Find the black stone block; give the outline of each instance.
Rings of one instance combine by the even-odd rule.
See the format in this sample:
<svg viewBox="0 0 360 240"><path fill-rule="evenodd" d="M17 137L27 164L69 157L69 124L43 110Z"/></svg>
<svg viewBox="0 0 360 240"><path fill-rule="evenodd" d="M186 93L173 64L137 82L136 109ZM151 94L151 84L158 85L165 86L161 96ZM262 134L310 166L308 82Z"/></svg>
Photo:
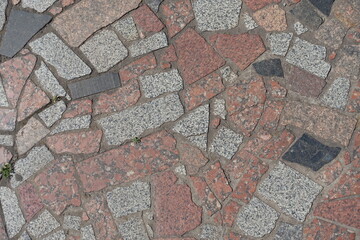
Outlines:
<svg viewBox="0 0 360 240"><path fill-rule="evenodd" d="M324 14L328 16L330 15L331 9L334 2L334 0L310 0L311 3L316 7Z"/></svg>
<svg viewBox="0 0 360 240"><path fill-rule="evenodd" d="M257 73L264 76L271 76L284 77L283 69L281 64L281 60L279 59L267 59L269 60L264 60L253 64L254 67Z"/></svg>

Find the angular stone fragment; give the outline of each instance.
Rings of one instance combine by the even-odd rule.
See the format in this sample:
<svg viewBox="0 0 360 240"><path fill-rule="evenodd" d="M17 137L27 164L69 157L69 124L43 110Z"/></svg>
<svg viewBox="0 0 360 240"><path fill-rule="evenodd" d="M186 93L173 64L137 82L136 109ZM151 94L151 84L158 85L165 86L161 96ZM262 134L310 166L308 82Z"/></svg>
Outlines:
<svg viewBox="0 0 360 240"><path fill-rule="evenodd" d="M21 176L21 180L15 178L11 178L11 185L14 189L15 188L25 181L41 169L47 164L53 160L54 160L54 158L50 151L44 146L40 146L42 147L34 147L28 154L25 158L22 158L17 161L16 162L14 166L14 172L17 174Z"/></svg>
<svg viewBox="0 0 360 240"><path fill-rule="evenodd" d="M331 9L333 4L335 0L308 0L324 14L328 16L330 15Z"/></svg>
<svg viewBox="0 0 360 240"><path fill-rule="evenodd" d="M242 1L240 0L198 0L193 3L193 8L198 28L202 31L212 31L225 30L233 28L237 26L238 24Z"/></svg>
<svg viewBox="0 0 360 240"><path fill-rule="evenodd" d="M16 143L19 155L23 154L33 147L34 145L47 135L50 131L39 121L34 117L32 117L23 128L22 127L16 135Z"/></svg>
<svg viewBox="0 0 360 240"><path fill-rule="evenodd" d="M63 217L65 218L64 219L63 228L65 229L80 230L81 220L82 222L81 217L76 216L67 215Z"/></svg>
<svg viewBox="0 0 360 240"><path fill-rule="evenodd" d="M193 29L189 28L178 37L175 41L175 47L178 58L178 63L179 69L181 74L184 79L185 83L190 84L202 78L216 70L224 64L225 62L203 38Z"/></svg>
<svg viewBox="0 0 360 240"><path fill-rule="evenodd" d="M100 126L104 129L106 142L110 145L118 145L128 140L138 136L143 132L148 129L156 128L169 121L173 121L177 119L182 115L184 111L179 98L177 94L170 94L135 107L127 109L121 112L102 118L97 121Z"/></svg>
<svg viewBox="0 0 360 240"><path fill-rule="evenodd" d="M130 45L129 49L131 57L136 57L141 55L146 54L151 52L165 47L168 46L168 43L166 35L164 32L158 32L160 33L156 33L151 36L144 39L138 41L131 45Z"/></svg>
<svg viewBox="0 0 360 240"><path fill-rule="evenodd" d="M345 115L342 115L335 111L327 108L314 105L310 105L293 101L291 101L286 104L280 122L283 125L292 125L314 134L319 137L324 139L328 139L336 143L338 143L344 146L347 146L351 137L357 121L353 118Z"/></svg>
<svg viewBox="0 0 360 240"><path fill-rule="evenodd" d="M21 10L12 9L8 18L6 27L5 32L1 40L0 49L0 54L5 56L12 57L25 46L28 41L41 29L50 21L52 17L48 15L42 14L38 14L25 11ZM26 0L22 2L24 6L24 3ZM55 1L51 0L49 1Z"/></svg>
<svg viewBox="0 0 360 240"><path fill-rule="evenodd" d="M272 3L278 3L282 1L280 0L244 0L244 3L251 9L255 11L256 10L258 10Z"/></svg>
<svg viewBox="0 0 360 240"><path fill-rule="evenodd" d="M243 138L243 136L234 132L234 131L225 127L221 127L218 131L216 136L211 145L209 150L212 152L216 153L228 159L231 159L232 157L238 149L238 148L242 142Z"/></svg>
<svg viewBox="0 0 360 240"><path fill-rule="evenodd" d="M341 22L334 18L327 21L315 32L315 38L324 44L332 48L333 49L338 49L342 43L347 31L347 29Z"/></svg>
<svg viewBox="0 0 360 240"><path fill-rule="evenodd" d="M81 239L92 240L96 240L93 228L91 225L87 225L87 226L81 228Z"/></svg>
<svg viewBox="0 0 360 240"><path fill-rule="evenodd" d="M17 188L17 193L19 197L19 200L23 209L26 221L30 221L44 206L41 202L41 200L33 184L28 182L23 184Z"/></svg>
<svg viewBox="0 0 360 240"><path fill-rule="evenodd" d="M65 112L63 115L64 118L73 118L89 114L93 113L92 112L92 100L88 99L82 99L80 100L76 100L72 101L69 103Z"/></svg>
<svg viewBox="0 0 360 240"><path fill-rule="evenodd" d="M171 92L180 91L183 87L183 81L181 77L176 69L173 69L173 70L152 75L145 75L140 77L140 81L145 97L149 98L153 98L158 96L164 93Z"/></svg>
<svg viewBox="0 0 360 240"><path fill-rule="evenodd" d="M276 233L274 240L285 240L283 239L292 240L302 240L303 238L303 229L302 225L293 225L283 222L282 221Z"/></svg>
<svg viewBox="0 0 360 240"><path fill-rule="evenodd" d="M30 222L27 227L27 231L33 236L37 238L41 237L47 234L53 230L60 226L60 225L57 220L53 217L49 211L46 210L42 213L35 219Z"/></svg>
<svg viewBox="0 0 360 240"><path fill-rule="evenodd" d="M124 240L149 240L142 218L139 216L135 216L137 217L133 217L126 221L119 224L118 227L120 233Z"/></svg>
<svg viewBox="0 0 360 240"><path fill-rule="evenodd" d="M330 70L331 66L329 63L325 62L326 54L326 48L322 46L313 44L304 40L295 37L295 42L293 47L290 50L286 57L286 61L307 71L315 75L324 79L326 78Z"/></svg>
<svg viewBox="0 0 360 240"><path fill-rule="evenodd" d="M241 209L236 220L236 225L243 231L248 235L255 237L262 237L267 234L271 232L275 226L276 222L280 215L272 208L257 198L255 196L249 203L249 204L241 208Z"/></svg>
<svg viewBox="0 0 360 240"><path fill-rule="evenodd" d="M11 135L0 135L0 145L6 146L10 147L13 146L14 140L13 136Z"/></svg>
<svg viewBox="0 0 360 240"><path fill-rule="evenodd" d="M16 118L17 114L16 109L6 109L0 108L0 130L5 131L13 131L15 130L16 122Z"/></svg>
<svg viewBox="0 0 360 240"><path fill-rule="evenodd" d="M4 216L5 224L6 228L9 238L12 238L21 231L22 226L25 224L25 220L19 206L18 200L16 196L14 190L13 192L10 188L4 187L0 187L0 201Z"/></svg>
<svg viewBox="0 0 360 240"><path fill-rule="evenodd" d="M127 215L145 210L150 208L151 201L150 198L150 187L148 183L142 182L135 182L127 187L119 187L107 193L107 200L110 211L112 212L115 218L123 217Z"/></svg>
<svg viewBox="0 0 360 240"><path fill-rule="evenodd" d="M229 195L232 191L232 189L221 166L220 162L216 162L209 167L205 173L205 177L206 181L211 189L217 197L219 200L224 201Z"/></svg>
<svg viewBox="0 0 360 240"><path fill-rule="evenodd" d="M68 84L68 86L70 90L72 98L76 99L80 98L101 92L111 89L115 88L120 87L120 82L118 74L113 73L109 72L110 73L105 73L98 76L75 82Z"/></svg>
<svg viewBox="0 0 360 240"><path fill-rule="evenodd" d="M267 34L267 40L269 41L272 54L283 56L285 56L288 50L293 34L291 33L269 33L271 34Z"/></svg>
<svg viewBox="0 0 360 240"><path fill-rule="evenodd" d="M207 224L206 224L202 226L201 229L200 239L205 240L203 239L210 240L217 240L222 239L223 231L224 230L220 227L222 226L218 226Z"/></svg>
<svg viewBox="0 0 360 240"><path fill-rule="evenodd" d="M175 146L176 142L174 138L164 131L162 131L141 139L141 143L137 144L134 146L130 143L119 148L108 151L101 154L78 163L76 167L83 185L85 192L97 191L102 189L105 187L119 183L124 183L163 171L177 164L179 160L179 154Z"/></svg>
<svg viewBox="0 0 360 240"><path fill-rule="evenodd" d="M120 68L119 74L123 85L127 84L130 80L139 76L145 72L147 70L155 68L157 66L156 59L153 53L151 53L127 65L121 69Z"/></svg>
<svg viewBox="0 0 360 240"><path fill-rule="evenodd" d="M270 6L265 8L257 11L253 14L254 19L256 20L259 25L263 27L266 31L285 31L287 27L286 16L286 12L277 5L272 5Z"/></svg>
<svg viewBox="0 0 360 240"><path fill-rule="evenodd" d="M5 22L6 17L6 13L5 13L7 5L8 5L8 1L4 0L1 0L0 3L0 30L2 30Z"/></svg>
<svg viewBox="0 0 360 240"><path fill-rule="evenodd" d="M323 20L317 13L312 6L308 1L309 0L304 0L297 4L296 4L294 8L290 10L291 13L303 23L307 26L315 30L316 29L322 24Z"/></svg>
<svg viewBox="0 0 360 240"><path fill-rule="evenodd" d="M45 109L41 112L38 115L43 122L44 122L47 127L51 127L55 122L59 120L66 109L66 106L64 102L63 101L59 101Z"/></svg>
<svg viewBox="0 0 360 240"><path fill-rule="evenodd" d="M164 25L159 19L146 4L145 4L133 11L131 15L132 15L141 36L147 36L147 35L161 31L164 27Z"/></svg>
<svg viewBox="0 0 360 240"><path fill-rule="evenodd" d="M303 25L299 22L295 22L293 28L294 26L295 33L298 35L300 35L308 31L308 29Z"/></svg>
<svg viewBox="0 0 360 240"><path fill-rule="evenodd" d="M254 29L258 27L258 25L254 19L248 14L250 13L245 13L243 16L244 26L245 24L246 29L250 30Z"/></svg>
<svg viewBox="0 0 360 240"><path fill-rule="evenodd" d="M81 129L89 128L91 120L91 115L86 115L78 117L64 119L57 125L56 126L50 133L52 135L63 132L68 131L74 130Z"/></svg>
<svg viewBox="0 0 360 240"><path fill-rule="evenodd" d="M225 103L225 100L223 99L215 99L214 102L214 115L220 116L223 119L225 119L227 114Z"/></svg>
<svg viewBox="0 0 360 240"><path fill-rule="evenodd" d="M253 64L254 67L256 72L261 75L265 76L269 76L284 77L283 69L281 64L281 60L279 59L267 59Z"/></svg>
<svg viewBox="0 0 360 240"><path fill-rule="evenodd" d="M304 221L311 208L312 204L316 197L322 191L322 186L314 182L309 178L280 162L270 173L270 175L259 185L258 192L267 199L274 202L287 214L293 217L299 221Z"/></svg>
<svg viewBox="0 0 360 240"><path fill-rule="evenodd" d="M132 17L130 15L129 17L123 18L122 18L114 23L112 26L114 27L116 31L120 33L123 38L128 41L136 40L139 36L135 23Z"/></svg>
<svg viewBox="0 0 360 240"><path fill-rule="evenodd" d="M97 33L85 42L84 44L80 46L80 49L89 60L98 72L105 72L118 63L127 57L128 51L121 41L118 38L114 31L106 30Z"/></svg>
<svg viewBox="0 0 360 240"><path fill-rule="evenodd" d="M51 25L70 46L77 47L96 31L108 25L118 19L125 14L138 6L141 0L117 1L119 0L85 0L76 4L71 8L58 15L54 20Z"/></svg>
<svg viewBox="0 0 360 240"><path fill-rule="evenodd" d="M348 79L344 78L336 78L330 87L321 98L321 101L323 104L333 108L341 109L345 109L348 100L348 96L350 89L350 82Z"/></svg>
<svg viewBox="0 0 360 240"><path fill-rule="evenodd" d="M25 0L21 1L22 8L30 8L34 9L39 12L43 12L53 4L56 0Z"/></svg>
<svg viewBox="0 0 360 240"><path fill-rule="evenodd" d="M91 73L91 69L68 47L53 33L48 33L43 36L29 43L29 45L33 52L43 57L46 62L51 65L55 68L59 76L69 80L86 75Z"/></svg>

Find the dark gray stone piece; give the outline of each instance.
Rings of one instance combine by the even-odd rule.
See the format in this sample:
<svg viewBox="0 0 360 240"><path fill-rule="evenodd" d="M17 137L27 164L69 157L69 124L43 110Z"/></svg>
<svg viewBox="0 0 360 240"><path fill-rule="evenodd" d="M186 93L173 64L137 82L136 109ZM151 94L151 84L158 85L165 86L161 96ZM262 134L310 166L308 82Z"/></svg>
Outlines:
<svg viewBox="0 0 360 240"><path fill-rule="evenodd" d="M298 18L301 22L302 23L309 27L313 29L317 29L323 22L323 20L316 12L313 8L313 7L307 0L303 0L294 7L290 12Z"/></svg>
<svg viewBox="0 0 360 240"><path fill-rule="evenodd" d="M158 12L158 11L160 4L164 1L162 0L145 0L145 2L155 13Z"/></svg>
<svg viewBox="0 0 360 240"><path fill-rule="evenodd" d="M256 72L259 74L263 76L271 76L284 77L283 69L281 64L281 60L279 59L267 59L269 60L264 60L253 64L254 67Z"/></svg>
<svg viewBox="0 0 360 240"><path fill-rule="evenodd" d="M51 15L33 13L21 10L13 9L10 13L7 25L6 26L4 35L1 42L0 50L0 54L8 57L12 57L25 46L28 41L52 19Z"/></svg>
<svg viewBox="0 0 360 240"><path fill-rule="evenodd" d="M304 166L308 167L315 171L317 171L326 164L332 161L338 155L342 148L336 147L330 147L323 144L317 140L310 136L305 134L284 154L283 159L288 161L297 163Z"/></svg>
<svg viewBox="0 0 360 240"><path fill-rule="evenodd" d="M310 2L324 14L328 16L330 15L331 9L333 4L335 0L310 0Z"/></svg>
<svg viewBox="0 0 360 240"><path fill-rule="evenodd" d="M98 93L115 88L120 87L120 80L118 74L114 73L106 73L98 76L87 79L72 83L69 83L68 86L70 90L72 99L76 99L81 98L87 96Z"/></svg>

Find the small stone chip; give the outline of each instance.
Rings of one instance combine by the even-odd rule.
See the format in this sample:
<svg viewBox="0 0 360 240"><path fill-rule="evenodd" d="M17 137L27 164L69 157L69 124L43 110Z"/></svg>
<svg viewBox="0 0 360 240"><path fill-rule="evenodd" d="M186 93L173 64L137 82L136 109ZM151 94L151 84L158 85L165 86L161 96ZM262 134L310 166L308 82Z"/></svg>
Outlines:
<svg viewBox="0 0 360 240"><path fill-rule="evenodd" d="M225 119L227 114L225 103L225 100L223 99L215 99L214 102L214 115L219 116L223 119Z"/></svg>
<svg viewBox="0 0 360 240"><path fill-rule="evenodd" d="M269 41L272 54L283 56L285 56L288 50L293 34L291 33L269 33L271 34L267 34L267 40Z"/></svg>
<svg viewBox="0 0 360 240"><path fill-rule="evenodd" d="M231 159L238 149L243 140L243 136L234 132L234 131L225 127L221 127L218 131L216 136L212 143L211 148L210 146L210 151L218 154L228 159Z"/></svg>
<svg viewBox="0 0 360 240"><path fill-rule="evenodd" d="M118 227L120 233L124 240L149 240L144 224L141 217L140 216L136 216L124 222L119 224Z"/></svg>
<svg viewBox="0 0 360 240"><path fill-rule="evenodd" d="M83 116L77 117L64 119L49 133L52 135L62 132L74 130L81 129L89 128L91 120L91 115L85 115Z"/></svg>
<svg viewBox="0 0 360 240"><path fill-rule="evenodd" d="M299 22L295 22L294 25L294 29L297 35L300 35L308 31L308 28L307 28L302 24Z"/></svg>
<svg viewBox="0 0 360 240"><path fill-rule="evenodd" d="M138 41L130 46L129 49L130 53L132 57L136 57L156 50L163 48L168 46L168 43L166 35L164 32L158 32L160 33L156 33L151 36L144 39Z"/></svg>
<svg viewBox="0 0 360 240"><path fill-rule="evenodd" d="M51 6L56 0L22 0L21 3L23 8L30 8L34 9L39 12L43 12Z"/></svg>
<svg viewBox="0 0 360 240"><path fill-rule="evenodd" d="M321 101L323 104L333 108L342 109L344 109L346 106L350 89L350 82L348 79L344 78L337 78L331 85L330 87L321 98Z"/></svg>
<svg viewBox="0 0 360 240"><path fill-rule="evenodd" d="M44 122L47 127L51 127L57 120L59 120L66 109L66 106L64 102L62 101L60 101L52 105L41 112L38 115L43 122Z"/></svg>
<svg viewBox="0 0 360 240"><path fill-rule="evenodd" d="M250 30L254 29L258 27L258 25L254 19L248 14L250 13L246 13L243 15L244 23L245 27L249 30Z"/></svg>
<svg viewBox="0 0 360 240"><path fill-rule="evenodd" d="M117 218L148 209L150 208L151 201L150 196L150 187L148 183L142 182L135 182L127 187L119 187L110 192L107 193L107 200L109 208L115 217Z"/></svg>
<svg viewBox="0 0 360 240"><path fill-rule="evenodd" d="M123 38L129 41L135 40L139 38L139 35L134 21L132 17L130 16L131 17L122 18L114 23L112 26L116 29L115 30L119 32Z"/></svg>
<svg viewBox="0 0 360 240"><path fill-rule="evenodd" d="M49 233L61 225L58 222L51 214L48 210L45 210L44 212L40 214L37 218L31 221L27 227L27 230L29 233L37 238L41 237Z"/></svg>
<svg viewBox="0 0 360 240"><path fill-rule="evenodd" d="M183 89L183 81L177 69L173 69L173 70L152 75L149 75L141 76L140 79L141 84L145 97L149 98L153 98L158 96L164 93L178 91Z"/></svg>
<svg viewBox="0 0 360 240"><path fill-rule="evenodd" d="M221 68L220 71L222 78L227 82L231 84L231 83L235 83L238 77L238 75L232 70L230 66L228 66Z"/></svg>
<svg viewBox="0 0 360 240"><path fill-rule="evenodd" d="M204 133L207 133L208 129L209 121L209 104L206 105L202 106L201 106L192 111L188 114L183 119L179 120L175 126L174 125L173 131L174 131L183 135L187 137L196 135L200 135Z"/></svg>

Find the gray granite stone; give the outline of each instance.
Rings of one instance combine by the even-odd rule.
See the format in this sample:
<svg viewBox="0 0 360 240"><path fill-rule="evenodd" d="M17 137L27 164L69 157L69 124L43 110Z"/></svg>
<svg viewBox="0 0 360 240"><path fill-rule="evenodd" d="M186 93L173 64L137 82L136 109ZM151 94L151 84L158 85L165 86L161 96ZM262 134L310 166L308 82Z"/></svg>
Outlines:
<svg viewBox="0 0 360 240"><path fill-rule="evenodd" d="M116 31L120 33L120 34L125 40L130 41L135 40L139 38L139 35L134 21L132 17L130 15L129 17L123 18L122 18L114 23L112 26L114 27Z"/></svg>
<svg viewBox="0 0 360 240"><path fill-rule="evenodd" d="M202 226L201 229L200 239L213 240L217 240L222 239L223 231L222 227L221 226L217 226L208 224L206 224Z"/></svg>
<svg viewBox="0 0 360 240"><path fill-rule="evenodd" d="M285 56L288 50L293 34L291 33L271 33L267 34L267 39L270 45L270 49L272 53L272 54L276 55Z"/></svg>
<svg viewBox="0 0 360 240"><path fill-rule="evenodd" d="M115 217L117 218L148 209L150 208L151 201L150 197L150 188L149 183L143 182L135 182L127 187L119 187L107 193L107 200L109 208Z"/></svg>
<svg viewBox="0 0 360 240"><path fill-rule="evenodd" d="M0 187L0 201L4 216L5 224L9 239L10 238L12 238L21 231L22 226L25 224L25 220L21 211L18 200L14 191L9 188L5 187Z"/></svg>
<svg viewBox="0 0 360 240"><path fill-rule="evenodd" d="M5 30L5 32L1 40L0 49L0 54L5 56L12 57L24 47L28 41L53 18L49 15L33 13L21 10L12 9L9 16Z"/></svg>
<svg viewBox="0 0 360 240"><path fill-rule="evenodd" d="M29 45L34 53L39 55L43 57L46 62L51 65L56 69L59 76L68 80L87 75L91 73L91 69L66 45L53 33L48 33L43 36L29 43Z"/></svg>
<svg viewBox="0 0 360 240"><path fill-rule="evenodd" d="M230 66L227 66L220 69L220 71L221 75L225 82L226 82L230 84L235 83L238 77L238 75L232 70Z"/></svg>
<svg viewBox="0 0 360 240"><path fill-rule="evenodd" d="M207 139L208 141L207 133L204 134L195 136L191 136L187 137L188 140L195 145L201 149L205 151L207 150Z"/></svg>
<svg viewBox="0 0 360 240"><path fill-rule="evenodd" d="M42 139L50 132L41 122L34 117L31 117L24 127L21 128L16 135L16 144L18 152L20 155L25 153L29 150Z"/></svg>
<svg viewBox="0 0 360 240"><path fill-rule="evenodd" d="M302 240L303 238L303 233L302 235L303 230L303 226L299 224L297 225L293 225L283 222L282 222L279 227L274 238L274 240Z"/></svg>
<svg viewBox="0 0 360 240"><path fill-rule="evenodd" d="M197 0L193 2L193 9L197 23L197 27L202 31L214 31L232 29L238 25L239 18L242 2L241 0Z"/></svg>
<svg viewBox="0 0 360 240"><path fill-rule="evenodd" d="M169 94L169 95L162 97L132 108L129 108L120 112L98 120L99 125L103 128L106 141L109 145L119 145L127 140L138 136L143 132L148 129L156 128L167 122L177 120L184 112L183 107L177 94Z"/></svg>
<svg viewBox="0 0 360 240"><path fill-rule="evenodd" d="M0 107L7 107L9 106L6 94L3 86L1 76L0 79Z"/></svg>
<svg viewBox="0 0 360 240"><path fill-rule="evenodd" d="M66 106L64 102L63 101L59 101L54 104L50 106L38 114L38 115L43 122L44 122L47 127L51 127L54 123L60 119L63 113L66 109Z"/></svg>
<svg viewBox="0 0 360 240"><path fill-rule="evenodd" d="M75 230L80 230L81 223L82 221L81 217L77 216L67 215L65 217L64 215L63 229L70 230L68 229Z"/></svg>
<svg viewBox="0 0 360 240"><path fill-rule="evenodd" d="M60 230L42 239L43 240L64 240L66 239L66 235L65 235L64 231Z"/></svg>
<svg viewBox="0 0 360 240"><path fill-rule="evenodd" d="M242 207L238 214L236 221L236 224L240 230L244 231L246 235L249 235L253 237L262 237L270 232L274 229L276 222L280 215L271 207L260 200L258 198L254 197L246 206Z"/></svg>
<svg viewBox="0 0 360 240"><path fill-rule="evenodd" d="M316 197L322 191L322 186L316 183L307 177L291 168L280 162L270 173L270 174L260 185L258 191L261 195L270 200L275 202L285 213L293 217L299 221L304 221Z"/></svg>
<svg viewBox="0 0 360 240"><path fill-rule="evenodd" d="M91 95L98 93L115 88L120 87L120 82L119 75L116 73L109 72L100 75L79 81L68 84L68 86L70 90L72 98L76 99Z"/></svg>
<svg viewBox="0 0 360 240"><path fill-rule="evenodd" d="M228 159L231 159L238 149L243 140L243 136L225 127L221 127L218 131L215 138L212 143L210 147L210 151L218 154Z"/></svg>
<svg viewBox="0 0 360 240"><path fill-rule="evenodd" d="M91 115L83 115L85 116L81 116L72 118L63 119L50 133L52 135L62 132L80 129L84 129L89 128L91 121Z"/></svg>
<svg viewBox="0 0 360 240"><path fill-rule="evenodd" d="M54 158L50 151L44 146L40 146L42 147L35 147L30 151L26 157L22 158L17 161L16 162L14 166L14 171L16 174L21 176L21 179L11 178L11 186L14 188L18 186L29 178L42 168L49 163L54 160Z"/></svg>
<svg viewBox="0 0 360 240"><path fill-rule="evenodd" d="M177 122L175 126L173 127L173 131L174 131L181 134L186 137L197 135L200 135L208 132L209 120L209 104L208 104L201 106L190 112L183 118Z"/></svg>
<svg viewBox="0 0 360 240"><path fill-rule="evenodd" d="M58 81L45 64L44 62L41 62L40 67L36 70L35 71L35 75L37 79L37 82L42 89L49 94L52 98L55 97L65 97L69 100L71 100L70 96L67 93L64 88L60 85Z"/></svg>
<svg viewBox="0 0 360 240"><path fill-rule="evenodd" d="M158 32L160 33L156 33L151 36L136 42L129 47L129 49L131 57L135 57L154 51L165 47L168 46L168 43L166 35L164 32Z"/></svg>
<svg viewBox="0 0 360 240"><path fill-rule="evenodd" d="M37 218L32 220L28 225L27 227L27 231L33 236L37 238L41 237L49 233L54 230L58 227L60 226L59 222L54 218L48 210L45 210L44 212L40 214Z"/></svg>
<svg viewBox="0 0 360 240"><path fill-rule="evenodd" d="M295 37L295 41L294 45L288 53L286 59L286 61L307 71L315 75L324 79L326 78L330 70L331 66L329 63L325 62L326 54L326 48L322 46L316 45L301 39Z"/></svg>
<svg viewBox="0 0 360 240"><path fill-rule="evenodd" d="M118 224L118 228L120 233L124 240L149 240L144 224L141 217L137 216Z"/></svg>
<svg viewBox="0 0 360 240"><path fill-rule="evenodd" d="M81 228L81 239L84 240L96 240L96 239L93 228L91 225L87 225L87 226Z"/></svg>
<svg viewBox="0 0 360 240"><path fill-rule="evenodd" d="M28 232L23 232L23 233L19 238L18 240L32 240L31 237L26 233Z"/></svg>
<svg viewBox="0 0 360 240"><path fill-rule="evenodd" d="M121 41L119 39L114 31L108 30L103 30L93 36L84 43L80 48L80 49L88 59L98 72L105 72L128 56L128 51Z"/></svg>
<svg viewBox="0 0 360 240"><path fill-rule="evenodd" d="M295 22L294 25L294 29L296 34L299 35L300 35L308 31L308 28L307 28L302 24L299 22Z"/></svg>
<svg viewBox="0 0 360 240"><path fill-rule="evenodd" d="M160 4L164 1L162 0L145 0L145 2L155 13L158 12Z"/></svg>
<svg viewBox="0 0 360 240"><path fill-rule="evenodd" d="M2 30L6 19L5 13L8 2L7 0L0 0L0 31Z"/></svg>
<svg viewBox="0 0 360 240"><path fill-rule="evenodd" d="M182 89L183 89L183 81L177 69L172 69L171 71L165 72L160 73L152 75L146 75L140 76L140 81L142 89L144 93L145 97L150 98L156 97L164 93L178 91Z"/></svg>
<svg viewBox="0 0 360 240"><path fill-rule="evenodd" d="M21 3L23 8L30 8L34 9L39 12L43 12L51 6L56 0L22 0Z"/></svg>
<svg viewBox="0 0 360 240"><path fill-rule="evenodd" d="M14 137L11 135L0 135L0 145L6 146L10 147L14 145Z"/></svg>
<svg viewBox="0 0 360 240"><path fill-rule="evenodd" d="M304 0L297 4L296 4L294 8L289 11L294 15L294 16L300 20L300 22L311 28L315 30L316 29L323 23L323 19L317 13L314 9L312 5L307 1L309 0Z"/></svg>
<svg viewBox="0 0 360 240"><path fill-rule="evenodd" d="M243 18L244 24L247 30L251 30L257 28L258 26L258 25L254 19L248 14L250 13L245 13L243 16Z"/></svg>
<svg viewBox="0 0 360 240"><path fill-rule="evenodd" d="M214 115L221 117L222 119L226 119L227 112L226 109L225 104L225 100L223 99L215 99L214 102Z"/></svg>
<svg viewBox="0 0 360 240"><path fill-rule="evenodd" d="M348 79L344 78L337 78L331 85L330 87L321 98L321 102L325 105L331 107L331 108L344 109L346 106L350 89L350 82Z"/></svg>

